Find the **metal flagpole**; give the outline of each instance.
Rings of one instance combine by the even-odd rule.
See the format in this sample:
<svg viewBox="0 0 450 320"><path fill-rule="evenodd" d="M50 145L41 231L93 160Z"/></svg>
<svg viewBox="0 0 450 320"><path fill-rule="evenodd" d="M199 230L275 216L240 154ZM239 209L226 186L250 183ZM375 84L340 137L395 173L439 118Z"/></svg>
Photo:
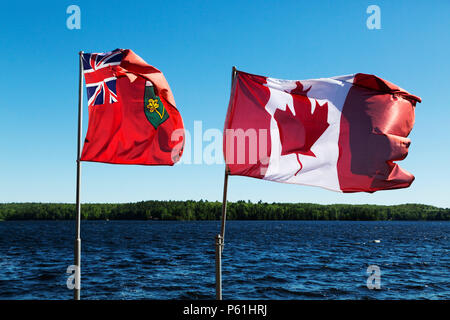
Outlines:
<svg viewBox="0 0 450 320"><path fill-rule="evenodd" d="M223 193L222 216L221 229L221 233L217 235L215 239L216 263L216 300L222 300L222 271L221 265L222 253L224 245L225 224L226 218L227 196L228 172L225 166L224 186Z"/></svg>
<svg viewBox="0 0 450 320"><path fill-rule="evenodd" d="M75 277L74 300L80 300L81 272L81 210L80 197L81 175L81 164L80 157L81 159L82 119L83 87L83 65L82 61L83 57L83 51L80 51L79 68L79 91L78 114L78 126L77 149L77 161L76 204L76 234L74 256L74 263L76 267L75 273Z"/></svg>
<svg viewBox="0 0 450 320"><path fill-rule="evenodd" d="M222 213L221 230L220 234L216 235L215 239L216 255L216 300L222 300L222 255L223 250L224 246L225 226L226 219L227 199L228 173L228 169L226 165L225 166L224 186L223 193ZM236 69L233 65L232 72L232 77L231 88L233 85L234 80L236 73Z"/></svg>

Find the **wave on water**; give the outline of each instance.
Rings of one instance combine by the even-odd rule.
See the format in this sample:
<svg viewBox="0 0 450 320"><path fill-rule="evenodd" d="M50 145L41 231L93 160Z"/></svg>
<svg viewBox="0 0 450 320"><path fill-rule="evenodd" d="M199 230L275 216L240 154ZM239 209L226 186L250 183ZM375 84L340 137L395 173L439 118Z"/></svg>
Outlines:
<svg viewBox="0 0 450 320"><path fill-rule="evenodd" d="M226 247L223 253L223 298L229 299L450 299L449 269L450 261L448 241L450 222L415 222L277 221L227 221ZM220 221L163 222L117 221L82 221L82 295L84 299L215 299L215 266L214 231L220 228ZM73 246L74 224L69 221L4 221L0 227L0 299L72 299L72 291L66 288L67 267L73 263ZM371 291L367 286L369 265L377 265L381 271L381 289Z"/></svg>

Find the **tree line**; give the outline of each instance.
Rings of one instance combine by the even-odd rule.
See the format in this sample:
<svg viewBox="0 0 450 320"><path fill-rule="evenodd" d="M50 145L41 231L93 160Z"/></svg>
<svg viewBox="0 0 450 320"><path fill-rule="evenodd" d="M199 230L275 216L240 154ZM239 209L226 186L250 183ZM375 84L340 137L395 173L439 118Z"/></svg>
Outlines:
<svg viewBox="0 0 450 320"><path fill-rule="evenodd" d="M254 203L242 201L228 202L227 211L227 219L234 220L450 220L450 209L420 204L408 204L384 206L380 205L358 205L338 204L324 205L308 203ZM82 219L87 220L217 220L221 218L222 202L217 202L201 201L145 201L133 203L113 204L82 204ZM57 203L2 203L0 207L0 220L75 220L76 209L75 204Z"/></svg>

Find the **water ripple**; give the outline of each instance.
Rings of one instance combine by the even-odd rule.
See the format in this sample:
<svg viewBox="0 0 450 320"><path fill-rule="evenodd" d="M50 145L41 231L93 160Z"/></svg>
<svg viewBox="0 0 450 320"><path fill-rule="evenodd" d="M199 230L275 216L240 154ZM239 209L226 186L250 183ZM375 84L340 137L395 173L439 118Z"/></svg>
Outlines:
<svg viewBox="0 0 450 320"><path fill-rule="evenodd" d="M450 222L392 222L286 221L228 221L225 249L223 255L223 295L226 299L450 299L449 269L450 261L449 250ZM155 221L83 221L82 229L82 297L86 299L215 299L214 236L220 228L220 221L177 222ZM8 221L0 223L0 299L71 299L73 293L66 288L67 266L73 263L74 222L64 221ZM365 270L373 263L381 268L381 290L369 290L366 285L368 275Z"/></svg>

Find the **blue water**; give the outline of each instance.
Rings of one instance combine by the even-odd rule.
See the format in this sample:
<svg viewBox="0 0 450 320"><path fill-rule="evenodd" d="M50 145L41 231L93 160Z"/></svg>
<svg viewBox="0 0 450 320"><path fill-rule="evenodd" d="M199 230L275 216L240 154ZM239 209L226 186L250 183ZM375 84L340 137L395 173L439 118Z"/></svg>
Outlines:
<svg viewBox="0 0 450 320"><path fill-rule="evenodd" d="M450 299L450 222L408 222L244 221L227 221L226 242L223 259L223 299ZM215 299L214 237L220 226L218 221L177 222L153 221L87 221L82 223L82 299ZM72 299L72 292L66 286L67 277L66 270L73 260L74 221L7 221L0 223L0 299ZM381 289L369 290L366 285L367 275L366 270L369 265L378 265L381 271Z"/></svg>

